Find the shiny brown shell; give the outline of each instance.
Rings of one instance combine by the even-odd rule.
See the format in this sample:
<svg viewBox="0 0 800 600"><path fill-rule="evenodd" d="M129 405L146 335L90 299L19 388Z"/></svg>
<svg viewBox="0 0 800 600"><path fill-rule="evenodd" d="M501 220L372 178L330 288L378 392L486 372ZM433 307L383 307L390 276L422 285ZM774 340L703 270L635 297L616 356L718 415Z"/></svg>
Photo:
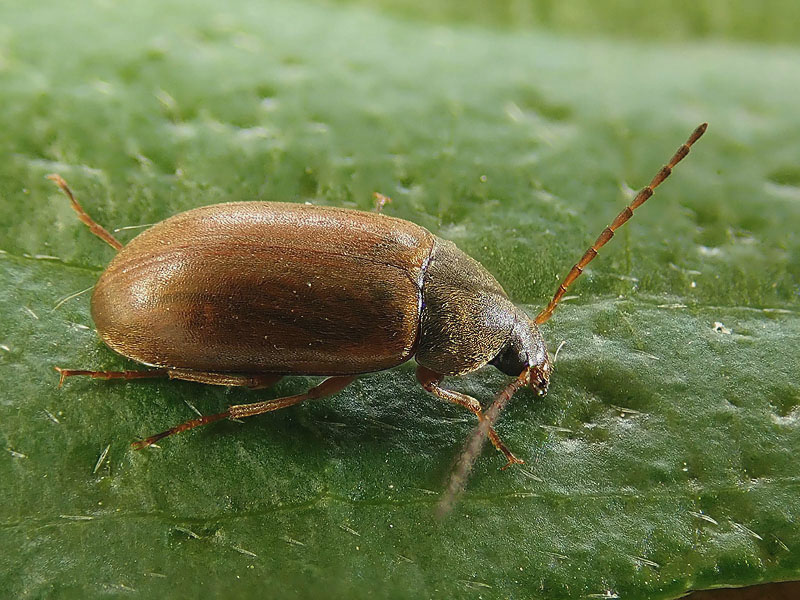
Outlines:
<svg viewBox="0 0 800 600"><path fill-rule="evenodd" d="M92 316L101 338L115 351L138 362L163 367L219 372L338 375L380 371L404 362L414 355L419 335L422 281L435 237L425 229L410 222L373 213L297 204L261 202L245 202L207 206L175 215L137 236L119 252L99 279L92 298Z"/></svg>

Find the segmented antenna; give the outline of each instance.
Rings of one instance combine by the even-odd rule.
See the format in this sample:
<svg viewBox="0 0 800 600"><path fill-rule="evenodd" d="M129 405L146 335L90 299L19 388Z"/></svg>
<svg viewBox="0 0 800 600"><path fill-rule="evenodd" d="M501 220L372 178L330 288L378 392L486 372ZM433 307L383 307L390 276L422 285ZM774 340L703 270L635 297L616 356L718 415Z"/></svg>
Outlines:
<svg viewBox="0 0 800 600"><path fill-rule="evenodd" d="M558 288L549 304L536 316L535 321L538 326L544 323L549 319L563 296L572 283L581 275L585 267L597 256L599 249L613 237L615 231L630 219L633 215L633 211L640 206L654 194L654 190L671 174L672 170L689 152L691 147L705 132L707 128L707 122L697 127L687 140L674 154L667 165L663 166L650 183L639 192L630 204L621 211L609 226L605 228L595 242L572 268Z"/></svg>

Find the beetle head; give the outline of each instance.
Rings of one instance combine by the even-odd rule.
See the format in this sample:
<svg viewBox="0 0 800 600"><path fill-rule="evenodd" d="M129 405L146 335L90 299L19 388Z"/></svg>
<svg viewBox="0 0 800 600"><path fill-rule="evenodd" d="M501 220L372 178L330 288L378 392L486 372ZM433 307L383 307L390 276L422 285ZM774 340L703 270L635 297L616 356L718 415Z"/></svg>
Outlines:
<svg viewBox="0 0 800 600"><path fill-rule="evenodd" d="M521 377L526 385L532 388L540 397L546 394L552 369L550 359L542 336L535 322L520 312L517 317L507 343L494 359L489 362L505 374Z"/></svg>

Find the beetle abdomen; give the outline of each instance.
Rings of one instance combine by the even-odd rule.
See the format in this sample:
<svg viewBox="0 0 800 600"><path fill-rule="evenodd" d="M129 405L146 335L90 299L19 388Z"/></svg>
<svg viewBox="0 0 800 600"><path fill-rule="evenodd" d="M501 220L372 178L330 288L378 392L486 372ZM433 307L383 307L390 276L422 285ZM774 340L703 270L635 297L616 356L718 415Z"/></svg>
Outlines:
<svg viewBox="0 0 800 600"><path fill-rule="evenodd" d="M92 297L92 315L101 338L113 349L127 357L151 365L207 371L295 373L312 374L354 374L391 368L413 356L418 335L422 276L434 239L427 230L409 222L371 213L295 204L247 202L208 206L176 215L143 232L121 250L100 278Z"/></svg>

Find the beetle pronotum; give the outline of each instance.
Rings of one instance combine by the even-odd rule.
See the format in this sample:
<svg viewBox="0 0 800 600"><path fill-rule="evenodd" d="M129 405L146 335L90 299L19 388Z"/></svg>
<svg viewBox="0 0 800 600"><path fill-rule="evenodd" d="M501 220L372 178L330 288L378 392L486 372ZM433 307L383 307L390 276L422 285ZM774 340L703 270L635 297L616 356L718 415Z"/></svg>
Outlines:
<svg viewBox="0 0 800 600"><path fill-rule="evenodd" d="M388 369L415 357L418 382L434 396L464 406L481 420L476 440L487 436L510 464L522 462L507 449L491 425L503 404L521 387L530 387L540 397L546 393L552 367L539 326L549 320L560 300L601 248L661 184L707 129L702 123L651 181L600 235L569 272L546 307L532 320L510 301L500 284L475 260L418 225L379 213L387 198L379 194L376 213L290 203L246 202L212 205L183 212L154 225L124 246L82 209L64 179L55 174L47 176L63 190L83 223L118 252L97 282L91 300L91 314L101 339L117 353L154 369L112 372L60 369L60 384L69 376L82 375L106 379L172 378L225 386L268 387L286 375L326 375L326 380L302 394L236 406L217 414L196 418L133 444L139 450L167 436L223 419L240 419L338 393L360 374ZM489 364L515 378L498 396L488 420L476 398L442 387L443 377L467 374Z"/></svg>

